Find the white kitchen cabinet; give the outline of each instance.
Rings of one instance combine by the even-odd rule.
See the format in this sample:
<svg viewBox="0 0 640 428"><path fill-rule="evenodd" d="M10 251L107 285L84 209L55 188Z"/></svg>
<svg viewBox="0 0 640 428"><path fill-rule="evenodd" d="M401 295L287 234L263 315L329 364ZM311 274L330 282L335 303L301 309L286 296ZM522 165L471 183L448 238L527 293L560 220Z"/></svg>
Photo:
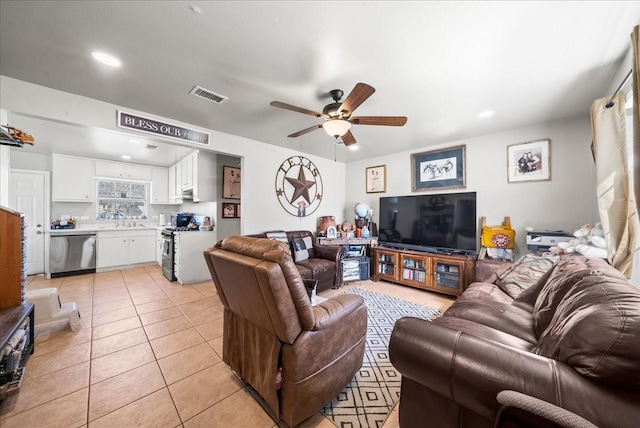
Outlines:
<svg viewBox="0 0 640 428"><path fill-rule="evenodd" d="M163 230L159 229L156 232L156 242L155 255L155 259L158 265L162 267L162 256L163 246L162 231Z"/></svg>
<svg viewBox="0 0 640 428"><path fill-rule="evenodd" d="M97 256L96 265L97 269L116 266L123 266L128 264L128 242L127 238L123 232L113 232L113 237L109 231L104 233L98 233L97 244Z"/></svg>
<svg viewBox="0 0 640 428"><path fill-rule="evenodd" d="M181 166L178 162L169 168L169 198L171 202L178 203L182 203L182 199L181 176Z"/></svg>
<svg viewBox="0 0 640 428"><path fill-rule="evenodd" d="M96 265L98 269L142 263L151 262L156 261L156 231L152 229L146 230L128 230L124 227L122 231L117 231L99 232L97 235L97 261Z"/></svg>
<svg viewBox="0 0 640 428"><path fill-rule="evenodd" d="M86 202L93 203L95 199L95 160L91 159L71 156L52 154L52 200L55 202Z"/></svg>
<svg viewBox="0 0 640 428"><path fill-rule="evenodd" d="M197 165L197 159L198 153L197 151L186 157L180 161L181 169L181 189L184 190L192 189L197 178L197 171L194 171L194 160Z"/></svg>
<svg viewBox="0 0 640 428"><path fill-rule="evenodd" d="M150 181L152 177L152 169L150 166L126 163L124 162L117 162L97 160L96 163L96 176L108 178L113 178L127 180L133 180Z"/></svg>
<svg viewBox="0 0 640 428"><path fill-rule="evenodd" d="M150 234L133 236L129 237L129 264L133 264L151 262L155 261L156 255L156 241L155 232Z"/></svg>
<svg viewBox="0 0 640 428"><path fill-rule="evenodd" d="M211 275L205 260L203 256L203 252L215 244L217 235L215 231L199 232L190 231L188 232L174 232L174 273L178 282L182 285L207 281L211 280Z"/></svg>
<svg viewBox="0 0 640 428"><path fill-rule="evenodd" d="M150 204L168 204L172 202L169 198L169 169L161 167L153 167L151 170L151 189Z"/></svg>

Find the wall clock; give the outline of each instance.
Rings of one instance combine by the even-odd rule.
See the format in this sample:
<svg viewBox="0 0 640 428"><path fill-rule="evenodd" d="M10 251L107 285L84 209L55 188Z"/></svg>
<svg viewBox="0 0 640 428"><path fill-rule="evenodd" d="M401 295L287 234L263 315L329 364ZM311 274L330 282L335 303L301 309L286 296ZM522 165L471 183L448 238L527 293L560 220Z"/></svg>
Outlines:
<svg viewBox="0 0 640 428"><path fill-rule="evenodd" d="M275 184L276 194L281 205L289 214L299 217L304 217L308 216L317 210L322 200L323 188L322 180L319 171L313 162L302 156L292 156L284 161L280 166L276 174Z"/></svg>

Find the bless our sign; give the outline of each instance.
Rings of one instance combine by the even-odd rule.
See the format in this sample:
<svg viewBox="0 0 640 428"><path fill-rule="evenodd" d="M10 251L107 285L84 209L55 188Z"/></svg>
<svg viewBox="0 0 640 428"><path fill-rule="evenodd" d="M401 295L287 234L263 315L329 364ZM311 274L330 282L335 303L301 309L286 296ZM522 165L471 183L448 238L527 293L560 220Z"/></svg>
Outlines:
<svg viewBox="0 0 640 428"><path fill-rule="evenodd" d="M117 126L121 128L125 128L153 134L201 144L209 146L209 142L210 134L205 132L199 131L161 122L151 119L138 116L121 111L118 111L118 115Z"/></svg>

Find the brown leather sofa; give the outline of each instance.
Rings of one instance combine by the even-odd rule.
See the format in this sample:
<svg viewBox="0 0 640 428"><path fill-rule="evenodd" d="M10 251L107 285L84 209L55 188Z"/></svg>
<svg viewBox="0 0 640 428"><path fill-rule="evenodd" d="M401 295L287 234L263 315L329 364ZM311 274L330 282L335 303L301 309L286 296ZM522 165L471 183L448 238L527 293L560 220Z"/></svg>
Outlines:
<svg viewBox="0 0 640 428"><path fill-rule="evenodd" d="M297 425L317 412L340 393L360 368L363 361L367 323L367 309L361 296L343 294L312 306L303 281L292 259L288 245L279 241L257 238L234 236L227 238L203 252L219 296L224 306L223 360L262 397L267 408L275 420L281 419L291 426ZM278 385L277 374L281 368L281 386Z"/></svg>
<svg viewBox="0 0 640 428"><path fill-rule="evenodd" d="M640 427L640 290L632 285L616 270L600 259L590 259L575 255L562 255L555 264L515 298L510 295L507 278L509 271L482 282L473 283L442 316L430 322L414 318L403 318L396 323L389 345L391 362L402 374L399 415L401 427L469 427L478 428L499 426L505 419L505 403L496 397L506 390L525 398L508 404L510 409L518 409L516 418L506 416L507 426L568 426L537 415L535 402L543 403L603 428Z"/></svg>
<svg viewBox="0 0 640 428"><path fill-rule="evenodd" d="M342 268L342 260L344 257L344 249L340 246L332 246L316 244L312 232L305 230L297 231L285 231L289 246L293 243L294 239L309 237L313 243L313 247L309 249L309 259L295 262L300 274L303 279L313 279L318 281L317 290L319 292L332 288L338 288L343 285ZM269 238L269 232L258 234L246 235L252 237Z"/></svg>

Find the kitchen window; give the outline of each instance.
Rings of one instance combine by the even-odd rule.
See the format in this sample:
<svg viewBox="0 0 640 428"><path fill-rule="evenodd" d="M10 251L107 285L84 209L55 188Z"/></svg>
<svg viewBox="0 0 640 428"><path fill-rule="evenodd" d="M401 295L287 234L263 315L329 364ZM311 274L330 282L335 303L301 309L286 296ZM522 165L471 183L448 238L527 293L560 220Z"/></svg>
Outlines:
<svg viewBox="0 0 640 428"><path fill-rule="evenodd" d="M147 184L139 182L120 181L112 180L97 180L97 220L114 220L128 218L147 219Z"/></svg>

